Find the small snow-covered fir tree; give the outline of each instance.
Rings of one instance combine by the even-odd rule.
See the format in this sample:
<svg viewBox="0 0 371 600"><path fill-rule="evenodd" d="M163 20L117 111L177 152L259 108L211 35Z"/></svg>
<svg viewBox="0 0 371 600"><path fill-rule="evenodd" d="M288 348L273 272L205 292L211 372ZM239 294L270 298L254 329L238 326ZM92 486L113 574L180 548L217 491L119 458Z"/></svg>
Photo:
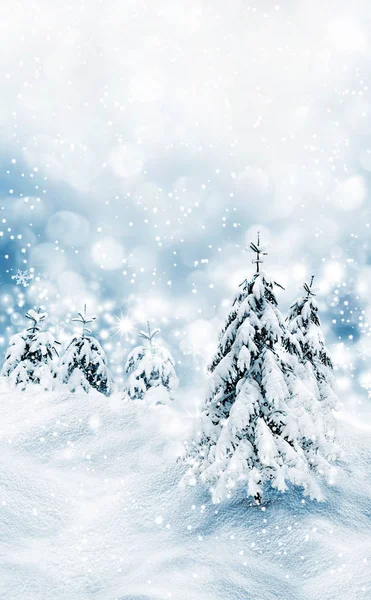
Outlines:
<svg viewBox="0 0 371 600"><path fill-rule="evenodd" d="M336 408L337 404L337 398L333 390L334 383L333 368L332 360L326 347L320 321L318 307L313 290L313 286L314 276L312 276L310 284L304 284L304 289L306 294L298 299L291 305L288 318L288 329L290 334L290 338L296 348L300 347L300 353L303 364L309 363L312 367L317 380L318 385L323 406L330 410Z"/></svg>
<svg viewBox="0 0 371 600"><path fill-rule="evenodd" d="M171 393L178 387L178 379L174 369L175 361L169 352L164 347L157 345L154 341L154 337L161 331L158 329L151 330L149 322L147 323L149 332L141 331L138 335L145 340L146 344L134 348L129 355L126 364L125 369L129 376L125 387L125 391L128 397L133 400L142 400L147 392L156 387L158 392L161 387L168 392L167 397L171 400Z"/></svg>
<svg viewBox="0 0 371 600"><path fill-rule="evenodd" d="M285 491L289 482L300 486L312 497L321 498L321 493L302 441L312 435L312 420L308 412L300 410L302 398L308 394L307 389L300 381L300 366L299 357L286 351L288 335L284 320L278 308L275 292L276 283L260 270L263 252L258 235L258 244L251 244L251 248L256 254L256 272L251 281L245 281L220 334L218 349L210 366L211 375L208 395L202 416L198 438L189 446L187 458L191 468L186 477L193 484L198 476L210 485L214 501L218 501L231 494L232 490L241 484L246 487L248 495L260 503L266 482L281 491Z"/></svg>
<svg viewBox="0 0 371 600"><path fill-rule="evenodd" d="M24 316L32 322L31 326L23 331L12 336L6 355L6 357L1 374L8 378L13 385L20 386L23 390L29 384L35 384L40 385L45 389L51 390L57 374L57 366L56 359L58 355L57 347L59 343L50 331L41 331L40 326L44 321L47 315L39 308L37 311L30 309Z"/></svg>
<svg viewBox="0 0 371 600"><path fill-rule="evenodd" d="M318 307L313 289L313 275L310 284L303 284L305 294L298 299L291 305L288 318L288 327L289 337L288 347L293 353L297 354L302 365L302 379L305 383L309 393L309 399L308 409L314 417L315 428L311 437L305 441L305 446L311 455L313 465L318 464L318 469L327 470L323 458L334 459L339 455L339 449L335 441L335 420L331 411L337 408L338 400L334 390L335 383L331 358L326 347L320 321Z"/></svg>
<svg viewBox="0 0 371 600"><path fill-rule="evenodd" d="M91 335L91 331L86 326L95 320L95 317L86 315L86 304L83 313L78 313L78 317L72 320L82 324L82 334L74 336L68 345L62 358L59 373L61 382L68 385L69 389L73 392L82 389L87 393L93 388L108 396L112 393L113 382L112 377L108 368L105 353L99 342Z"/></svg>

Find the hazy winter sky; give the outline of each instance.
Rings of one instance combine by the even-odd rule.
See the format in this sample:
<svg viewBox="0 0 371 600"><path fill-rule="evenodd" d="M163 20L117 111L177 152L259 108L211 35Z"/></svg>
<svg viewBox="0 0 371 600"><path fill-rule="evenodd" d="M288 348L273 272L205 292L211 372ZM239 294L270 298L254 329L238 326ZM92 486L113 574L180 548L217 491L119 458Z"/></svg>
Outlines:
<svg viewBox="0 0 371 600"><path fill-rule="evenodd" d="M108 351L115 343L105 313L129 315L139 328L148 317L162 326L164 337L184 367L184 383L215 347L217 329L239 283L252 272L251 255L243 251L259 227L270 247L265 266L287 289L279 294L284 311L303 281L315 273L326 332L338 362L347 370L351 362L367 380L371 346L366 334L361 339L359 323L371 321L369 294L371 279L369 238L371 149L370 77L371 63L369 3L365 1L319 0L283 1L210 0L70 2L55 0L16 3L4 0L1 10L0 60L1 88L1 205L3 209L3 236L1 240L3 328L6 335L22 325L16 291L25 293L25 306L44 304L52 318L65 319L86 301L90 310L101 315L96 331L108 329ZM35 277L28 287L15 286L14 272L33 268ZM351 384L344 374L344 390Z"/></svg>

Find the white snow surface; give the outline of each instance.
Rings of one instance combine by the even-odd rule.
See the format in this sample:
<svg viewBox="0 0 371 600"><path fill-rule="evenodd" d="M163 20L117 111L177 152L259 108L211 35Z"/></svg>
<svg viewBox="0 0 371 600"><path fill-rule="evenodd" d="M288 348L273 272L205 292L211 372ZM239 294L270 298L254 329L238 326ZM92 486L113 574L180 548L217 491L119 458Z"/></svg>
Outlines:
<svg viewBox="0 0 371 600"><path fill-rule="evenodd" d="M9 600L227 600L369 600L371 593L371 420L350 419L345 412L339 421L339 434L344 456L333 485L326 488L326 502L303 501L299 491L292 488L283 495L275 491L264 510L254 506L242 495L218 505L212 505L209 492L200 486L181 488L178 483L186 469L177 457L193 425L190 397L178 395L171 406L151 405L145 402L123 402L120 394L107 398L97 392L73 395L67 391L41 392L35 387L23 392L8 389L5 380L1 380L0 457L0 599Z"/></svg>

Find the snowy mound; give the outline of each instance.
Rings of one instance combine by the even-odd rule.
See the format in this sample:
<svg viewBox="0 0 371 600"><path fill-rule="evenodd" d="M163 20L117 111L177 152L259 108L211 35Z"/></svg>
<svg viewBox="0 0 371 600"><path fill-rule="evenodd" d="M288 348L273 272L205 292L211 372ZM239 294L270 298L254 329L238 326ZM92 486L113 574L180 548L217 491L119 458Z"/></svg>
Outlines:
<svg viewBox="0 0 371 600"><path fill-rule="evenodd" d="M177 486L185 468L176 458L192 425L190 415L175 401L173 407L149 406L143 402L123 402L119 396L107 398L97 393L85 394L22 392L9 391L2 381L0 432L0 597L9 600L271 600L365 600L371 597L369 556L371 551L370 529L371 523L371 427L354 427L340 422L340 440L346 456L334 486L326 490L327 502L303 501L299 491L291 490L283 496L277 493L266 507L256 508L242 496L224 504L212 505L207 489Z"/></svg>

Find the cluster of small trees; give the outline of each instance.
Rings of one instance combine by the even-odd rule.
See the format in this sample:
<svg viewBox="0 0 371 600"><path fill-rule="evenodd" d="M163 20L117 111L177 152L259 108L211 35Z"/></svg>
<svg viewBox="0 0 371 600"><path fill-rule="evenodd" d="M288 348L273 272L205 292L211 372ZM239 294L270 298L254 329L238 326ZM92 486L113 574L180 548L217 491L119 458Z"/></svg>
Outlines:
<svg viewBox="0 0 371 600"><path fill-rule="evenodd" d="M299 486L313 498L321 499L321 490L318 476L329 476L332 470L331 464L340 454L335 438L335 424L333 412L338 403L333 388L332 362L324 343L312 281L304 286L305 294L292 304L286 320L280 312L274 290L279 285L260 270L264 253L258 236L258 243L250 246L256 254L256 271L252 278L242 283L219 335L219 345L210 365L209 389L197 431L186 450L186 461L190 467L185 478L193 486L198 478L209 485L214 501L220 501L242 485L250 496L260 503L267 484L283 492L291 484ZM103 349L86 326L96 318L86 316L86 308L75 320L82 325L81 335L74 335L58 362L60 344L49 331L40 330L47 314L30 310L26 315L32 325L11 338L2 372L15 385L23 389L29 384L37 384L51 390L57 382L67 385L70 391L95 389L108 396L113 392L113 381ZM139 332L144 344L133 349L126 362L127 379L124 392L131 400L141 400L148 391L161 387L167 391L169 400L178 383L172 356L154 341L159 329L152 330L148 324L148 332Z"/></svg>
<svg viewBox="0 0 371 600"><path fill-rule="evenodd" d="M60 344L52 333L41 329L47 314L32 309L24 316L31 321L31 326L11 337L1 374L9 379L11 384L23 390L30 384L38 385L48 391L60 384L65 384L71 392L96 390L107 396L113 392L114 386L113 378L108 367L105 353L98 340L92 336L87 326L94 321L95 317L86 316L86 306L73 321L81 324L82 328L81 334L73 336L60 357ZM148 322L148 333L140 332L140 336L145 339L145 344L137 347L129 354L126 365L127 380L124 391L126 396L134 400L143 399L144 395L151 388L162 386L168 391L169 397L179 383L174 369L175 361L165 348L155 344L154 337L160 332L159 328L152 332Z"/></svg>
<svg viewBox="0 0 371 600"><path fill-rule="evenodd" d="M303 487L304 493L320 500L321 492L318 475L330 475L332 462L340 455L335 439L335 426L333 411L338 401L333 390L332 363L325 345L311 282L304 286L305 294L291 306L288 318L284 319L278 307L275 292L276 283L260 270L262 251L259 238L257 245L251 243L251 248L256 254L256 272L250 281L243 282L219 335L219 346L210 366L210 385L199 427L194 439L187 446L187 460L189 468L186 478L193 486L199 478L209 486L215 502L230 496L235 489L244 486L248 495L260 504L267 483L281 491L285 491L290 483Z"/></svg>

